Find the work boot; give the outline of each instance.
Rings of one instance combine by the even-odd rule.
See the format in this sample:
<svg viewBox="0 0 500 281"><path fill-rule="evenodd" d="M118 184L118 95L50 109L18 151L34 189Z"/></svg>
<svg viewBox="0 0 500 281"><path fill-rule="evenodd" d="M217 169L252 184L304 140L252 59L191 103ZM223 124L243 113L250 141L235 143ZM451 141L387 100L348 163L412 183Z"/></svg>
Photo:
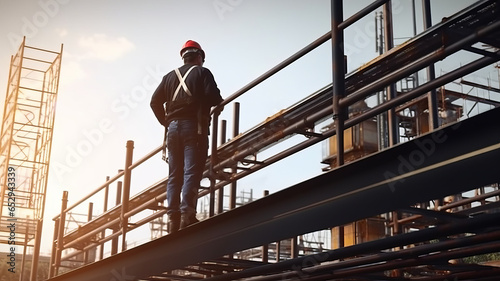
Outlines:
<svg viewBox="0 0 500 281"><path fill-rule="evenodd" d="M200 221L196 218L196 214L182 214L181 216L180 229L186 228L187 227L192 224L199 222Z"/></svg>
<svg viewBox="0 0 500 281"><path fill-rule="evenodd" d="M167 229L168 233L173 233L179 230L180 226L181 217L179 213L176 213L168 215L169 220L167 224Z"/></svg>

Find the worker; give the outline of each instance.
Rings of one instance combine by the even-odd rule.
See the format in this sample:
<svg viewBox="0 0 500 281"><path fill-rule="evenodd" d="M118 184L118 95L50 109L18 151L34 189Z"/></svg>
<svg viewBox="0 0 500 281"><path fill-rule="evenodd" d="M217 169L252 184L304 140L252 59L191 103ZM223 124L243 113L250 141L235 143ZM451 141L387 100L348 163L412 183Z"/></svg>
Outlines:
<svg viewBox="0 0 500 281"><path fill-rule="evenodd" d="M188 40L182 47L180 52L184 65L166 74L152 96L150 105L157 119L165 128L169 172L167 184L167 212L169 220L167 226L169 234L199 221L196 217L196 209L198 197L198 192L208 153L208 137L211 109L223 101L213 75L209 69L202 66L205 60L205 52L196 41ZM214 109L219 112L221 107Z"/></svg>

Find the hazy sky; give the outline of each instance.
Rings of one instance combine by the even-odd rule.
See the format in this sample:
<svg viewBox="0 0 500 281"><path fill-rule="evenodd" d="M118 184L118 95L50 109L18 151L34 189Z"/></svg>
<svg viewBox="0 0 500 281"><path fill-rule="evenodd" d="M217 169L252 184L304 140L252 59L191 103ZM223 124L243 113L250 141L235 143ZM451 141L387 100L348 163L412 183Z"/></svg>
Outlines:
<svg viewBox="0 0 500 281"><path fill-rule="evenodd" d="M58 214L63 190L69 190L70 204L101 185L107 176L112 176L124 166L126 140L135 140L135 160L161 145L163 129L157 122L149 106L150 96L165 73L182 64L179 53L182 44L189 39L197 40L206 52L206 67L212 71L225 98L280 62L330 30L330 0L301 1L295 0L200 0L180 1L164 0L126 1L110 0L0 0L0 85L3 89L0 100L3 105L11 55L15 54L24 35L28 45L58 51L64 43L62 70L56 115L49 180L42 252L49 253L53 226L52 218ZM251 91L241 99L241 131L246 130L331 82L331 42L328 41L311 54ZM254 190L254 195L260 197L263 189L274 191L321 173L321 146L318 145L284 162L260 172L239 184L243 190ZM349 72L375 57L374 18L372 14L356 25L346 30L345 39ZM167 166L158 154L153 161L135 174L132 180L132 195L166 176ZM413 34L410 0L394 1L396 43L401 43ZM469 0L439 0L439 4L433 4L434 23L476 1ZM344 19L373 1L344 1ZM421 1L417 1L417 31L422 32ZM232 104L225 107L222 118L232 120Z"/></svg>

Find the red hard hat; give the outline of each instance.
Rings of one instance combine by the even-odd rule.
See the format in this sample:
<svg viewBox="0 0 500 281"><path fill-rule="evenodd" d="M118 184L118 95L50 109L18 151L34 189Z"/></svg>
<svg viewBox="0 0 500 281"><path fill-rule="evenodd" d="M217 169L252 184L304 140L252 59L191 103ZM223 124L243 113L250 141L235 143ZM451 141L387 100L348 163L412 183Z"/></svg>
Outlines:
<svg viewBox="0 0 500 281"><path fill-rule="evenodd" d="M204 60L205 58L205 54L199 43L196 43L198 42L192 40L188 40L183 46L180 52L181 57L184 57L185 54L193 52L199 52Z"/></svg>

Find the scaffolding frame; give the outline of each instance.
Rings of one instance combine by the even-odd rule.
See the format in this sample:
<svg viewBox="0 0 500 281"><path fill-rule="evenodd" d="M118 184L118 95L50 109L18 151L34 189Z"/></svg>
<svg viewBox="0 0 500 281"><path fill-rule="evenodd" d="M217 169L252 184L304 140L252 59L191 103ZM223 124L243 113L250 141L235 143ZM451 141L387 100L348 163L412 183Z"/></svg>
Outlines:
<svg viewBox="0 0 500 281"><path fill-rule="evenodd" d="M17 52L11 59L0 140L0 184L1 188L0 197L1 206L0 211L0 243L18 246L23 246L23 263L20 268L22 273L25 259L27 247L33 246L34 250L30 281L36 279L37 266L45 205L56 104L59 82L63 44L59 52L34 47L26 45L26 38L24 38ZM15 231L8 228L15 225Z"/></svg>

